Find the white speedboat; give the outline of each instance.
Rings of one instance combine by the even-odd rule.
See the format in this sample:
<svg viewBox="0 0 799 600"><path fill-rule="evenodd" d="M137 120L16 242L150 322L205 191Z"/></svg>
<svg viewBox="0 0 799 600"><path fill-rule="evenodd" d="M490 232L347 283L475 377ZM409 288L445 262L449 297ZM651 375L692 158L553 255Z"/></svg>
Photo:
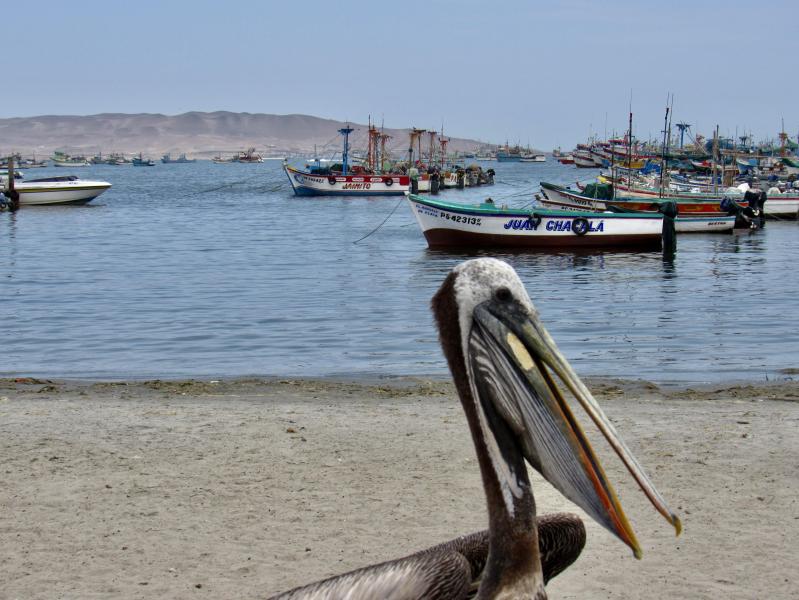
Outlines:
<svg viewBox="0 0 799 600"><path fill-rule="evenodd" d="M20 206L45 205L85 204L96 198L112 186L106 181L82 180L75 176L64 176L22 181L16 181L14 187L19 195ZM7 189L7 181L2 179L2 189Z"/></svg>

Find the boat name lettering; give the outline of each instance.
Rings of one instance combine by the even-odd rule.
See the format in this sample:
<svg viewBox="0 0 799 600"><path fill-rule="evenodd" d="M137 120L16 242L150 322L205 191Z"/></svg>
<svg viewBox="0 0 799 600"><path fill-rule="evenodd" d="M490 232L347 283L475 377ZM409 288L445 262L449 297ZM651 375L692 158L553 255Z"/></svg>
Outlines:
<svg viewBox="0 0 799 600"><path fill-rule="evenodd" d="M368 190L371 188L371 184L367 183L345 183L342 187L342 189L349 190Z"/></svg>
<svg viewBox="0 0 799 600"><path fill-rule="evenodd" d="M448 212L442 212L441 215L444 218L455 222L460 223L472 225L481 226L481 218L465 216L447 213Z"/></svg>
<svg viewBox="0 0 799 600"><path fill-rule="evenodd" d="M414 205L419 213L425 215L432 217L436 217L439 216L438 211L423 204L414 204Z"/></svg>
<svg viewBox="0 0 799 600"><path fill-rule="evenodd" d="M572 220L551 220L547 221L546 228L547 231L553 231L558 232L571 231ZM591 221L589 223L589 232L604 232L604 221L599 221L598 223Z"/></svg>
<svg viewBox="0 0 799 600"><path fill-rule="evenodd" d="M512 219L503 225L504 229L523 230L536 230L541 221L528 218L526 219Z"/></svg>
<svg viewBox="0 0 799 600"><path fill-rule="evenodd" d="M321 178L312 177L305 175L298 174L294 173L294 180L301 184L306 182L319 183L323 183L325 180Z"/></svg>
<svg viewBox="0 0 799 600"><path fill-rule="evenodd" d="M422 214L434 217L438 217L440 213L436 210L420 204L414 204L417 211Z"/></svg>

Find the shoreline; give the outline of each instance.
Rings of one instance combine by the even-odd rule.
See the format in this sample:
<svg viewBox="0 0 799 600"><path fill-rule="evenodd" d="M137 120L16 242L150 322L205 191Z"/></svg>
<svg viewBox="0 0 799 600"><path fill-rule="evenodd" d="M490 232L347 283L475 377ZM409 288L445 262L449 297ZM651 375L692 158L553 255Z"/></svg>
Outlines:
<svg viewBox="0 0 799 600"><path fill-rule="evenodd" d="M258 383L268 385L282 383L311 383L321 385L333 385L392 386L403 387L415 384L451 384L451 376L449 372L440 374L393 375L376 373L360 374L307 376L301 375L262 375L254 374L230 376L131 376L109 377L59 376L16 374L0 374L0 389L21 385L48 384L69 387L82 387L100 385L149 386L155 384L165 386L208 385L230 385ZM775 372L772 379L766 377L754 379L745 377L724 382L673 380L653 381L642 378L633 378L608 375L586 375L581 377L588 387L614 385L632 389L642 387L653 390L678 391L682 390L719 391L741 387L767 388L784 385L789 386L799 382L799 368L784 368Z"/></svg>
<svg viewBox="0 0 799 600"><path fill-rule="evenodd" d="M394 558L485 527L485 503L472 443L458 399L448 379L406 377L387 380L255 378L224 380L76 381L36 378L0 378L0 508L0 567L5 579L0 598L103 597L264 597L333 574ZM799 438L799 381L693 386L677 389L639 381L585 378L586 382L670 505L684 519L685 533L677 539L592 431L587 428L644 548L644 560L635 561L626 547L587 518L588 544L576 563L547 587L551 598L640 598L641 588L652 598L790 598L794 592L799 530ZM539 512L581 512L535 475L533 481Z"/></svg>

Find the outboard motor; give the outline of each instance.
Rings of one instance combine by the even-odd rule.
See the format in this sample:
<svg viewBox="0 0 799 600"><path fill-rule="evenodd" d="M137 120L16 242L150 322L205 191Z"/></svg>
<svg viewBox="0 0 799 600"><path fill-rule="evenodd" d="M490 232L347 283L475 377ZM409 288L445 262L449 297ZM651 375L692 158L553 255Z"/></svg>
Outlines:
<svg viewBox="0 0 799 600"><path fill-rule="evenodd" d="M758 191L747 191L743 198L748 202L748 206L744 207L731 198L727 197L723 198L719 207L729 215L736 215L735 229L756 229L765 225L763 213L763 208L767 197L765 192Z"/></svg>
<svg viewBox="0 0 799 600"><path fill-rule="evenodd" d="M677 203L673 201L669 201L659 203L658 212L663 214L662 235L663 255L673 255L676 250L676 233L675 220L679 211Z"/></svg>
<svg viewBox="0 0 799 600"><path fill-rule="evenodd" d="M494 181L495 171L493 168L489 168L486 172L487 180L488 184L494 184Z"/></svg>
<svg viewBox="0 0 799 600"><path fill-rule="evenodd" d="M763 227L765 222L763 211L767 197L766 191L758 190L751 190L744 193L744 198L748 203L748 207L743 210L745 216L749 219L752 224L752 228Z"/></svg>
<svg viewBox="0 0 799 600"><path fill-rule="evenodd" d="M725 196L721 201L720 206L721 210L725 212L729 215L735 215L736 217L734 228L737 229L752 229L756 228L756 224L754 224L746 213L746 209L733 199Z"/></svg>
<svg viewBox="0 0 799 600"><path fill-rule="evenodd" d="M436 169L430 176L430 193L433 195L438 195L440 188L440 175Z"/></svg>
<svg viewBox="0 0 799 600"><path fill-rule="evenodd" d="M758 193L758 197L756 201L757 205L757 218L758 226L762 229L765 225L765 217L764 210L765 204L767 200L767 193L761 189Z"/></svg>

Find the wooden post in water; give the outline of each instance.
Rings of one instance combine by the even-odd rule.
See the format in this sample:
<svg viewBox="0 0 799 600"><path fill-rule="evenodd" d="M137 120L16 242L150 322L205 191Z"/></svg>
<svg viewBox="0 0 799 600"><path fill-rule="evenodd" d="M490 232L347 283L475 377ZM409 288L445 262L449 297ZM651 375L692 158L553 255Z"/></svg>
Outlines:
<svg viewBox="0 0 799 600"><path fill-rule="evenodd" d="M7 161L8 168L7 189L6 194L10 201L10 211L13 212L19 209L19 194L15 189L15 182L14 177L15 171L13 154Z"/></svg>

